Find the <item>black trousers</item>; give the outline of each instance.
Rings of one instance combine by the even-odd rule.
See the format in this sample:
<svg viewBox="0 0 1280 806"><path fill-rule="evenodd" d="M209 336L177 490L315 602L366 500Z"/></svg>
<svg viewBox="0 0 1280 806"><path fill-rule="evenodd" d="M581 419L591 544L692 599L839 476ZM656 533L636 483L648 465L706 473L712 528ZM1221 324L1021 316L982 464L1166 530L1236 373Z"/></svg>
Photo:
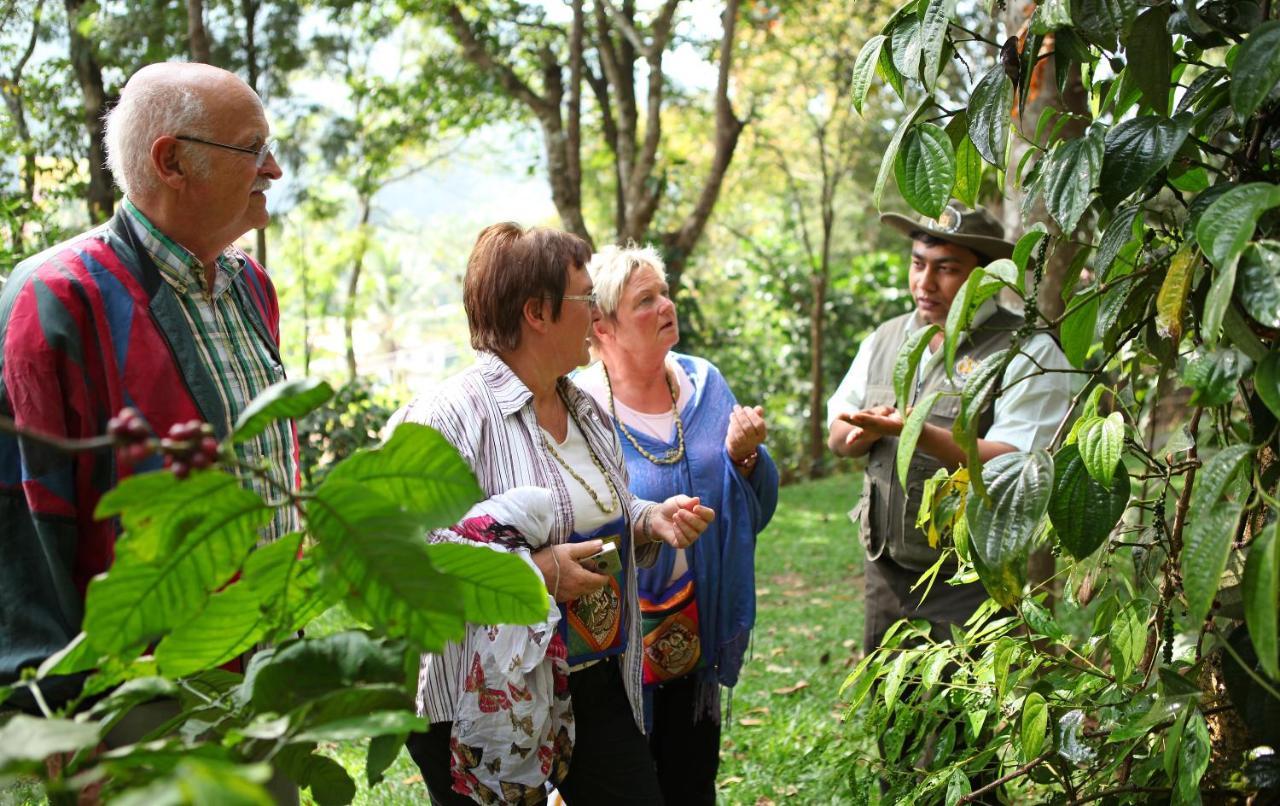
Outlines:
<svg viewBox="0 0 1280 806"><path fill-rule="evenodd" d="M935 581L926 599L921 598L926 586L911 592L922 572L904 568L886 556L865 562L865 612L863 649L866 654L879 647L890 626L900 619L925 619L931 623L931 636L936 640L950 638L950 624L963 624L987 598L987 593L980 581L957 586L948 585L942 578Z"/></svg>
<svg viewBox="0 0 1280 806"><path fill-rule="evenodd" d="M614 657L570 675L570 689L575 717L576 737L568 774L557 789L568 804L625 804L644 806L663 803L654 768L643 733L637 728L622 680L620 662ZM449 743L451 722L432 723L428 732L411 734L406 744L411 756L420 769L432 802L437 806L466 806L474 801L452 791Z"/></svg>
<svg viewBox="0 0 1280 806"><path fill-rule="evenodd" d="M694 722L697 688L696 676L688 675L656 687L653 692L653 720L649 743L664 801L669 806L701 804L714 805L716 800L715 782L718 770L721 731L719 723L709 718Z"/></svg>

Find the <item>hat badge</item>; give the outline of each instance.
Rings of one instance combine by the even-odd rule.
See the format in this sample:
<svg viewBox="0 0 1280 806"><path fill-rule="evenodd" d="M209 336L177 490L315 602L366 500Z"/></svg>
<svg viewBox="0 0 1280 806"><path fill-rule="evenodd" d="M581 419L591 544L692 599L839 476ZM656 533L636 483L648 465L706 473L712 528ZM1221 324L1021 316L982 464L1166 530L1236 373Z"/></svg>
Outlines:
<svg viewBox="0 0 1280 806"><path fill-rule="evenodd" d="M938 229L944 232L951 233L957 232L960 228L963 217L962 213L953 205L947 205L942 211L935 221Z"/></svg>
<svg viewBox="0 0 1280 806"><path fill-rule="evenodd" d="M954 368L955 375L964 380L968 378L973 372L977 368L978 364L971 356L967 355L958 360Z"/></svg>

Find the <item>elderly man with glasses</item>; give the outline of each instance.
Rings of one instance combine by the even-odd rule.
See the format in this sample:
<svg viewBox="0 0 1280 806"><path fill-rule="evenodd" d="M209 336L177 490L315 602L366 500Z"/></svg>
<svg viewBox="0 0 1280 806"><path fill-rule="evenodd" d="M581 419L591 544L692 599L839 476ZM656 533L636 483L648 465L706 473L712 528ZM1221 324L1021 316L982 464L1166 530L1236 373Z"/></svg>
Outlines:
<svg viewBox="0 0 1280 806"><path fill-rule="evenodd" d="M0 293L0 414L26 430L64 438L83 438L105 434L110 419L125 407L135 407L157 435L165 436L173 425L198 420L210 423L222 439L251 398L285 377L279 351L279 309L267 272L233 243L245 233L268 224L265 191L283 174L273 155L268 126L260 98L234 74L203 64L156 64L135 73L107 119L108 162L125 197L112 220L18 265ZM0 666L0 685L11 682L68 643L80 630L87 582L110 566L119 524L95 519L93 510L104 493L128 475L160 468L162 459L107 451L66 454L31 439L0 433ZM296 441L291 424L279 422L258 437L235 447L242 459L267 468L259 492L297 485ZM261 538L274 539L297 528L295 513L280 510ZM79 681L68 679L45 695L57 701L73 695Z"/></svg>

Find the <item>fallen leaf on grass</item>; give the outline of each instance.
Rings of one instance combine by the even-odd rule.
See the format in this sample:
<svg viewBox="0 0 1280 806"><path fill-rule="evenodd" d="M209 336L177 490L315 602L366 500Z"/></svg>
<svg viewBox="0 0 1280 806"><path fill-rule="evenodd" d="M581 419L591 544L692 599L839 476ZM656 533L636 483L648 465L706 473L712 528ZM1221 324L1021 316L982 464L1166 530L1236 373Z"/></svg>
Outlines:
<svg viewBox="0 0 1280 806"><path fill-rule="evenodd" d="M766 668L766 672L777 674L790 674L795 670L791 667L780 666L775 664L767 664Z"/></svg>
<svg viewBox="0 0 1280 806"><path fill-rule="evenodd" d="M752 708L748 709L745 713L748 715L755 714L766 714L770 713L770 708L767 706L759 706Z"/></svg>
<svg viewBox="0 0 1280 806"><path fill-rule="evenodd" d="M788 695L793 694L808 687L809 683L805 680L799 680L794 685L780 688L774 689L772 693L778 695Z"/></svg>
<svg viewBox="0 0 1280 806"><path fill-rule="evenodd" d="M743 718L739 720L739 725L745 727L751 727L765 725L765 720L754 718Z"/></svg>
<svg viewBox="0 0 1280 806"><path fill-rule="evenodd" d="M754 806L775 806L774 801L764 796L760 796L755 803Z"/></svg>
<svg viewBox="0 0 1280 806"><path fill-rule="evenodd" d="M742 782L744 779L740 776L730 776L723 779L720 783L721 786L729 786L738 783Z"/></svg>
<svg viewBox="0 0 1280 806"><path fill-rule="evenodd" d="M855 647L858 643L853 639L845 639L842 643L842 647L847 649L851 649Z"/></svg>
<svg viewBox="0 0 1280 806"><path fill-rule="evenodd" d="M769 657L776 657L786 652L786 647L775 647L770 650Z"/></svg>
<svg viewBox="0 0 1280 806"><path fill-rule="evenodd" d="M815 606L823 606L829 604L829 601L824 599L818 598L811 598L808 603Z"/></svg>
<svg viewBox="0 0 1280 806"><path fill-rule="evenodd" d="M757 588L756 593L757 597L762 597L771 594L772 592L770 588Z"/></svg>
<svg viewBox="0 0 1280 806"><path fill-rule="evenodd" d="M421 774L415 774L403 779L402 784L407 785L411 785L421 783L423 782L423 778Z"/></svg>

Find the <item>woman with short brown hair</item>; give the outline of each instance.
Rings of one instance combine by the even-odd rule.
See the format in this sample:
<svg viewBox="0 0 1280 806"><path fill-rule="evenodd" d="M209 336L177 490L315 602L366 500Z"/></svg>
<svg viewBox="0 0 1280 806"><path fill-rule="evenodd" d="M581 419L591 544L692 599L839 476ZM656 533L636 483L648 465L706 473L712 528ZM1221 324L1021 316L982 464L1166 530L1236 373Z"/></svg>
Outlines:
<svg viewBox="0 0 1280 806"><path fill-rule="evenodd" d="M602 410L565 376L586 361L594 293L586 267L591 251L576 235L500 223L481 232L468 263L463 296L477 362L430 394L416 398L392 419L434 426L458 449L495 506L529 487L551 491L546 545L512 543L539 569L560 616L553 638L539 646L548 663L565 670L552 691L496 688L482 676L486 636L500 631L469 630L467 639L423 659L418 692L419 711L432 723L429 732L411 736L407 746L422 771L433 803L504 802L538 803L542 799L539 775L554 784L569 803L656 803L661 801L643 732L636 567L653 563L660 543L687 548L715 516L695 498L675 494L658 505L630 495L620 447ZM511 728L460 742L458 720L480 696L479 711L512 710ZM494 533L466 523L432 533L431 540L489 539ZM544 722L519 718L515 712L545 698L555 717ZM619 562L598 574L579 563L604 550Z"/></svg>

